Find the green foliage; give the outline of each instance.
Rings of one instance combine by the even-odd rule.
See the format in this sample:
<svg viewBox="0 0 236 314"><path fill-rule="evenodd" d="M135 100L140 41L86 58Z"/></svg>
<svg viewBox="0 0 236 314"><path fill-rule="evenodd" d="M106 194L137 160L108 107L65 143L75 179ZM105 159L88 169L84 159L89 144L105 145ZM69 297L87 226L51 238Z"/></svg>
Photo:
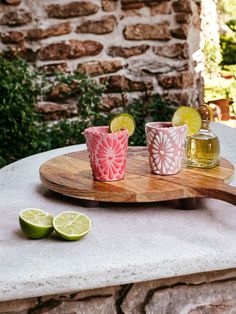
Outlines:
<svg viewBox="0 0 236 314"><path fill-rule="evenodd" d="M222 60L221 65L229 65L236 64L236 33L233 35L221 35L220 38L221 51L222 55Z"/></svg>
<svg viewBox="0 0 236 314"><path fill-rule="evenodd" d="M47 90L50 92L56 86L60 84L64 84L67 86L65 96L64 94L63 100L68 98L72 98L77 101L78 113L81 118L85 119L89 118L96 117L98 111L98 107L103 92L105 88L105 86L96 83L92 80L86 75L77 71L72 74L58 73L53 79L53 80L48 82Z"/></svg>
<svg viewBox="0 0 236 314"><path fill-rule="evenodd" d="M226 24L232 31L236 32L236 19L230 19Z"/></svg>
<svg viewBox="0 0 236 314"><path fill-rule="evenodd" d="M35 110L36 99L39 92L39 87L37 83L37 74L21 60L15 60L12 62L7 61L0 57L0 144L0 166L4 164L18 159L24 156L31 154L35 151L37 145L35 141L39 134L40 130L39 123L40 117Z"/></svg>
<svg viewBox="0 0 236 314"><path fill-rule="evenodd" d="M0 57L0 155L0 167L19 159L43 151L77 143L85 142L82 132L87 125L93 121L100 99L104 87L93 82L87 77L78 73L72 74L58 75L54 81L50 78L46 78L43 74L39 73L32 67L19 58L12 61L8 61ZM71 121L61 121L55 124L49 125L43 121L43 117L37 112L36 107L38 96L42 97L42 94L49 92L59 82L67 83L71 87L73 83L75 87L71 92L70 96L76 95L78 103L81 109L80 116L83 120Z"/></svg>
<svg viewBox="0 0 236 314"><path fill-rule="evenodd" d="M53 149L57 148L76 144L84 142L83 130L88 126L88 122L84 121L70 121L62 120L50 126L46 123L42 123L41 128L42 126L42 133L38 136L37 141L38 146L35 153L39 152Z"/></svg>

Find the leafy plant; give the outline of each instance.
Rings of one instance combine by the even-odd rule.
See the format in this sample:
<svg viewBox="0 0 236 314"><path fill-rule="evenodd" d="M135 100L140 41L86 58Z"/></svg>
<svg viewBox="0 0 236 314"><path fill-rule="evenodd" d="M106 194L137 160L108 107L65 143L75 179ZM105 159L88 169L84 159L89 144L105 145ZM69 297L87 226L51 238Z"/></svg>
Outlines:
<svg viewBox="0 0 236 314"><path fill-rule="evenodd" d="M37 139L38 146L36 152L39 152L53 149L61 147L83 143L84 139L83 132L86 127L88 127L88 122L79 120L73 121L69 121L63 120L58 122L57 122L52 125L51 126L45 123L41 124L43 133L40 134Z"/></svg>
<svg viewBox="0 0 236 314"><path fill-rule="evenodd" d="M85 119L90 118L95 118L99 109L98 109L103 91L105 90L105 85L98 84L92 80L86 75L79 72L75 72L71 74L65 73L58 73L53 79L48 81L47 90L46 88L47 97L51 98L55 97L57 101L64 100L69 98L73 98L77 103L78 110L78 114L81 118ZM60 94L53 93L55 90L56 86L60 92Z"/></svg>
<svg viewBox="0 0 236 314"><path fill-rule="evenodd" d="M220 43L221 47L222 59L221 65L229 65L236 64L236 33L233 35L228 35L228 34L220 36Z"/></svg>
<svg viewBox="0 0 236 314"><path fill-rule="evenodd" d="M232 31L236 32L236 19L230 19L226 24Z"/></svg>
<svg viewBox="0 0 236 314"><path fill-rule="evenodd" d="M93 82L86 76L79 73L71 74L58 74L55 80L45 77L44 74L38 72L24 61L20 59L15 59L9 62L0 56L0 156L0 167L14 161L32 154L59 147L84 142L82 132L87 125L92 123L99 103L102 92L104 87ZM44 122L42 117L36 109L36 105L38 98L46 95L56 87L58 83L63 83L70 87L70 91L66 97L77 97L80 115L76 121L61 121L50 125Z"/></svg>
<svg viewBox="0 0 236 314"><path fill-rule="evenodd" d="M2 165L33 153L36 148L36 140L40 133L39 120L40 122L40 115L36 112L35 107L37 96L39 93L40 88L37 83L37 74L23 61L19 59L9 62L0 57L0 144L0 161Z"/></svg>

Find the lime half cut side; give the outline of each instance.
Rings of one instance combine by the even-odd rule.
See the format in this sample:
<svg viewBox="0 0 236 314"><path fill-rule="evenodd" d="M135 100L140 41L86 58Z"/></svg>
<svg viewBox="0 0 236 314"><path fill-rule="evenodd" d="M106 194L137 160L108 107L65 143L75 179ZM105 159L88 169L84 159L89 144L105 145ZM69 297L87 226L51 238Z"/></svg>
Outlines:
<svg viewBox="0 0 236 314"><path fill-rule="evenodd" d="M127 129L128 131L129 136L132 136L135 130L136 125L135 120L130 114L125 113L121 113L112 118L112 119L110 123L110 131L112 132L116 132L121 130L122 129Z"/></svg>
<svg viewBox="0 0 236 314"><path fill-rule="evenodd" d="M79 240L80 239L84 236L91 230L92 224L92 223L89 217L81 213L79 213L75 211L65 211L57 215L53 220L53 225L54 229L58 235L60 237L66 240L71 241Z"/></svg>
<svg viewBox="0 0 236 314"><path fill-rule="evenodd" d="M29 238L36 239L47 237L53 230L53 218L51 215L40 209L29 208L21 211L19 215L19 222L22 230Z"/></svg>
<svg viewBox="0 0 236 314"><path fill-rule="evenodd" d="M187 131L187 135L190 136L198 132L200 128L202 123L202 119L200 114L197 109L192 107L186 106L180 106L175 112L172 118L172 125L176 127L176 126L180 126L186 124L188 128Z"/></svg>

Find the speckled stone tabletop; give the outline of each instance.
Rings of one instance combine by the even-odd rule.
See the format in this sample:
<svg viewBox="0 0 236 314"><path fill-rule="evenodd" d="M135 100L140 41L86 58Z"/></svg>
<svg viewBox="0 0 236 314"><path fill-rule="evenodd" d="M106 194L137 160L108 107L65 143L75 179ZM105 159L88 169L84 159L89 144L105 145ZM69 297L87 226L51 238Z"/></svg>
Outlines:
<svg viewBox="0 0 236 314"><path fill-rule="evenodd" d="M0 301L96 288L120 284L156 279L236 267L236 207L221 201L213 200L200 200L197 210L177 210L173 203L129 204L114 204L108 203L100 207L86 208L82 206L78 200L63 196L47 190L40 182L38 169L42 163L56 156L70 152L85 149L85 145L78 145L42 153L29 157L14 163L0 170ZM92 231L82 240L75 242L64 242L53 236L46 239L34 240L26 239L19 228L18 217L20 210L29 207L41 208L55 215L63 210L77 210L90 216L93 222ZM213 128L220 139L222 156L236 164L236 129L214 123ZM235 179L231 184L236 185Z"/></svg>

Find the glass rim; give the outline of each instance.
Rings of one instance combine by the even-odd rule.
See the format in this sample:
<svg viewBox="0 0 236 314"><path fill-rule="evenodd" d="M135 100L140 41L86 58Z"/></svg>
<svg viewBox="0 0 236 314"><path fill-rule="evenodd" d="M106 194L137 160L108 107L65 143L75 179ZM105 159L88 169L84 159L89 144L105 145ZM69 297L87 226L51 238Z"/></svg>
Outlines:
<svg viewBox="0 0 236 314"><path fill-rule="evenodd" d="M127 133L128 135L128 130L125 128L115 132L109 132L109 128L110 130L109 126L92 126L90 127L89 127L85 129L84 129L83 133L101 134L111 135L111 136L115 134L117 135L118 134L123 134ZM105 130L108 131L108 132L105 132ZM102 131L103 129L104 131L104 132ZM98 130L101 129L100 131Z"/></svg>
<svg viewBox="0 0 236 314"><path fill-rule="evenodd" d="M170 122L160 121L155 121L157 122L153 121L155 122L147 122L145 125L145 129L146 127L148 128L157 130L166 129L178 129L183 127L187 129L187 124L185 124L178 126L174 126L173 127L172 122L168 121ZM161 126L158 126L159 125Z"/></svg>

